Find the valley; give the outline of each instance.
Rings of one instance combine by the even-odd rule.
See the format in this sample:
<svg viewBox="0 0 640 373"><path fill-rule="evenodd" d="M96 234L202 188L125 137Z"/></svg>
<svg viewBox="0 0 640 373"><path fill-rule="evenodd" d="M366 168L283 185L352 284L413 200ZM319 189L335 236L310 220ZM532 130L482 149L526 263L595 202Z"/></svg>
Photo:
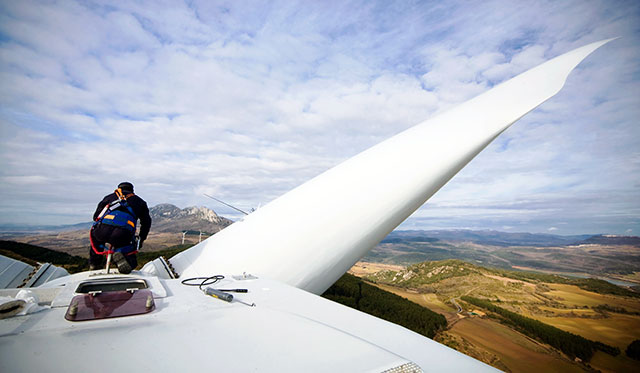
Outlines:
<svg viewBox="0 0 640 373"><path fill-rule="evenodd" d="M515 372L566 371L594 371L613 372L636 371L640 367L640 363L625 356L624 351L633 340L640 339L640 294L630 292L620 295L583 290L580 286L585 283L567 284L554 282L552 275L545 280L524 279L515 272L490 269L457 260L446 260L437 262L419 263L399 270L395 267L388 268L386 264L360 262L349 271L386 291L391 292L444 315L448 322L448 327L433 338L440 342L502 370ZM588 362L571 358L557 349L525 334L484 309L464 301L467 296L488 300L494 305L588 339L618 348L622 352L615 357L598 350ZM456 304L463 309L459 313Z"/></svg>
<svg viewBox="0 0 640 373"><path fill-rule="evenodd" d="M395 231L391 233L362 259L363 262L407 266L418 262L452 259L460 259L472 263L488 267L520 270L565 275L582 278L599 277L624 286L640 285L640 238L624 236L592 235L562 236L545 234L511 233L492 231L479 231L455 230L453 231Z"/></svg>

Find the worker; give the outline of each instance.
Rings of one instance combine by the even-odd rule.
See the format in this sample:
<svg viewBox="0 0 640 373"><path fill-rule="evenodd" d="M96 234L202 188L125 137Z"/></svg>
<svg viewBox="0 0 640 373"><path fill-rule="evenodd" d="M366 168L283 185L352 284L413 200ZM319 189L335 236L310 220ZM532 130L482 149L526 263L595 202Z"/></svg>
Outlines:
<svg viewBox="0 0 640 373"><path fill-rule="evenodd" d="M120 273L130 273L137 265L136 252L140 249L149 232L152 222L146 202L134 193L134 186L129 182L121 182L114 192L104 197L99 203L93 217L94 224L90 232L90 239L91 243L89 263L91 270L103 268L107 243L112 245L111 249L115 251L112 257ZM138 218L140 221L139 242L136 242L136 228Z"/></svg>

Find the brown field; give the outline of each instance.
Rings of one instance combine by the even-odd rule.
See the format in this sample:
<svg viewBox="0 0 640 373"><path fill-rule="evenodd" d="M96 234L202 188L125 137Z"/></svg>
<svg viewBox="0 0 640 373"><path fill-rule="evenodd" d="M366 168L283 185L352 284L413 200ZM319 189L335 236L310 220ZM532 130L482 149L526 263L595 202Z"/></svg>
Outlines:
<svg viewBox="0 0 640 373"><path fill-rule="evenodd" d="M640 316L610 313L609 317L597 319L590 318L568 317L548 317L533 314L531 317L553 326L572 333L580 335L588 339L601 342L618 347L623 351L634 339L640 339Z"/></svg>
<svg viewBox="0 0 640 373"><path fill-rule="evenodd" d="M590 308L600 305L607 305L611 307L620 307L632 312L640 312L640 299L601 294L584 290L574 285L554 284L544 284L552 290L542 293L562 305L562 308L550 304L542 306L537 304L533 309L529 303L508 307L521 314L541 321L545 323L592 340L602 342L620 348L621 354L615 357L598 351L591 360L590 365L596 369L606 372L629 372L640 371L640 363L625 356L624 352L626 348L633 340L640 339L640 315L630 315L611 312L601 313Z"/></svg>
<svg viewBox="0 0 640 373"><path fill-rule="evenodd" d="M544 312L547 316L554 317L574 317L597 318L603 318L602 314L591 309L560 309L549 306L539 306L538 309ZM520 313L526 316L535 318L535 316L540 312L533 312L525 307L519 307L519 313Z"/></svg>
<svg viewBox="0 0 640 373"><path fill-rule="evenodd" d="M579 306L589 306L589 307L606 304L607 305L621 307L633 312L640 312L640 299L601 294L596 293L584 290L574 285L554 284L545 284L553 290L544 293L547 295L557 298L556 300L570 307Z"/></svg>
<svg viewBox="0 0 640 373"><path fill-rule="evenodd" d="M505 285L508 283L523 283L523 281L505 277L500 276L496 275L490 275L486 274L483 276L490 278L491 278L502 281ZM525 283L529 285L533 285L534 284Z"/></svg>
<svg viewBox="0 0 640 373"><path fill-rule="evenodd" d="M468 340L473 346L477 346L497 356L507 369L513 372L529 372L533 373L546 372L581 372L585 371L582 367L548 347L540 344L518 333L503 325L492 320L474 317L461 320L454 325L448 332ZM499 368L498 364L492 364Z"/></svg>
<svg viewBox="0 0 640 373"><path fill-rule="evenodd" d="M422 294L415 292L409 291L405 289L387 285L379 284L372 284L382 289L408 299L415 303L419 304L441 314L445 315L450 323L449 317L457 313L456 309L452 304L443 302L434 294Z"/></svg>
<svg viewBox="0 0 640 373"><path fill-rule="evenodd" d="M470 317L463 314L458 314L453 306L440 300L435 294L422 294L388 285L374 284L379 287L444 315L449 323L449 329L435 338L442 343L454 343L453 347L464 353L500 369L516 372L580 372L585 371L580 365L573 362L563 355L550 347L535 341L495 321L481 317ZM591 364L604 371L630 371L624 367L633 366L634 362L626 357L619 356L615 358L599 352ZM559 310L551 308L550 311L567 313L572 312L597 314L589 309L578 310L564 309ZM573 320L579 325L587 319L572 317L550 317L556 320ZM484 312L480 310L468 310L483 316ZM601 319L591 320L596 325ZM574 331L588 338L587 335ZM606 340L596 339L606 343ZM617 370L617 366L624 369Z"/></svg>
<svg viewBox="0 0 640 373"><path fill-rule="evenodd" d="M640 371L640 362L630 359L624 355L624 350L619 356L615 357L599 351L597 351L589 364L594 368L603 372L619 373L620 372L636 372Z"/></svg>
<svg viewBox="0 0 640 373"><path fill-rule="evenodd" d="M640 339L640 316L607 312L605 317L593 310L581 308L585 306L592 307L600 305L607 305L613 307L620 307L632 312L640 312L640 299L599 294L584 290L572 285L554 284L547 284L552 290L545 293L568 308L539 307L553 315L530 313L528 316L559 328L582 336L586 338L598 341L618 347L624 351L630 342L636 339Z"/></svg>
<svg viewBox="0 0 640 373"><path fill-rule="evenodd" d="M589 366L604 372L623 372L640 371L640 363L625 357L624 351L630 342L640 338L640 315L597 311L592 308L601 305L624 308L628 312L640 312L640 299L595 293L581 289L577 286L547 283L538 285L493 275L472 274L467 276L444 279L429 286L432 292L424 293L404 288L380 284L375 285L442 314L447 318L449 329L438 334L435 339L499 369L517 372L559 372L588 371L589 367L573 361L555 349L523 335L510 328L484 316L483 310L466 309L459 315L449 299L467 295L490 299L500 299L500 306L592 340L618 347L623 353L614 357L598 351L592 359ZM378 266L365 264L371 272L377 268L391 269L386 265ZM479 316L469 316L469 312L476 312Z"/></svg>
<svg viewBox="0 0 640 373"><path fill-rule="evenodd" d="M364 262L358 261L348 272L356 276L360 277L385 270L390 270L397 271L401 270L405 268L404 266L395 265L379 263Z"/></svg>

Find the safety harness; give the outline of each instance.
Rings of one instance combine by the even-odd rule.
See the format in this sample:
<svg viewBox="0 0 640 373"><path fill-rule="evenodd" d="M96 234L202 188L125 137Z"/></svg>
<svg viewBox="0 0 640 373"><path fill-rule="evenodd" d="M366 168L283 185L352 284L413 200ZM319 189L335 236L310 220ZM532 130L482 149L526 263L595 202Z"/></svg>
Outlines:
<svg viewBox="0 0 640 373"><path fill-rule="evenodd" d="M118 198L114 201L105 206L105 207L99 215L93 225L104 224L110 225L123 228L131 232L135 232L137 218L132 208L127 204L127 199L135 194L131 193L125 196L119 187L115 192Z"/></svg>
<svg viewBox="0 0 640 373"><path fill-rule="evenodd" d="M126 200L135 194L133 193L125 195L119 187L114 191L118 198L104 207L104 208L93 223L92 230L97 226L103 224L118 227L126 230L132 233L132 237L135 234L137 218L133 210ZM97 248L93 241L91 233L90 240L92 250L97 254L102 255L106 255L111 254L117 251L121 252L125 255L137 254L137 241L125 246L116 248L111 245L109 250L105 245L101 245Z"/></svg>

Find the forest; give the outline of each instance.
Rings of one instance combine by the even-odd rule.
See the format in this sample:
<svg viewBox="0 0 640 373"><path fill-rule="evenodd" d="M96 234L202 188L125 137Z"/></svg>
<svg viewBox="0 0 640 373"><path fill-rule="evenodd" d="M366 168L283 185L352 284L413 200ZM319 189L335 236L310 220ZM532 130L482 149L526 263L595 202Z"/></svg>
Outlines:
<svg viewBox="0 0 640 373"><path fill-rule="evenodd" d="M446 328L447 322L444 316L406 299L363 282L360 278L349 274L345 274L323 294L323 297L405 327L432 339L438 331Z"/></svg>

